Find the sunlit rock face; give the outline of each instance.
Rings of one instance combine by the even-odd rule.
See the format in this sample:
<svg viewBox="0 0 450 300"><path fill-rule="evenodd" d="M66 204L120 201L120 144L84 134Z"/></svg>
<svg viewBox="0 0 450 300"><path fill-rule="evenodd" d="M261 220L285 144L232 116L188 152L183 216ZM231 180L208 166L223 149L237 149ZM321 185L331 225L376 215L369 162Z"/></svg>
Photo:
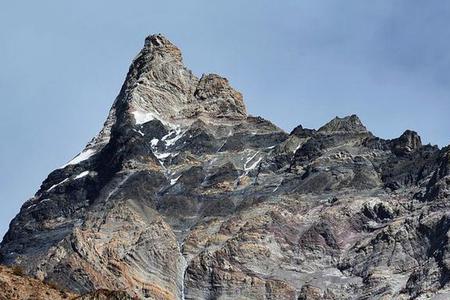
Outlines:
<svg viewBox="0 0 450 300"><path fill-rule="evenodd" d="M298 127L289 134L265 119L248 115L241 94L231 87L227 79L211 74L197 77L183 65L181 51L163 36L154 34L146 39L144 47L132 63L124 84L112 107L103 129L77 157L49 175L35 196L26 202L14 220L0 247L2 264L21 266L27 273L45 281L53 282L77 294L101 290L122 291L140 299L409 299L450 298L450 245L448 240L450 224L450 149L422 144L417 132L407 131L398 139L386 140L374 136L355 115L334 119L317 130Z"/></svg>

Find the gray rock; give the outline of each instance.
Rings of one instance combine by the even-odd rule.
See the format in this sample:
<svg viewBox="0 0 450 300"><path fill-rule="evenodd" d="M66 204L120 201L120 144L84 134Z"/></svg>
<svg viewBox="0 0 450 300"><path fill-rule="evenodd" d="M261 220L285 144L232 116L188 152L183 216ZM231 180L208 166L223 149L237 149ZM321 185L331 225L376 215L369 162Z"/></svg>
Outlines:
<svg viewBox="0 0 450 300"><path fill-rule="evenodd" d="M298 126L290 135L263 118L248 116L241 94L233 89L227 80L217 75L204 75L199 79L184 67L180 50L160 34L146 38L144 47L133 62L120 92L101 131L74 160L50 174L34 197L24 203L0 246L1 262L8 265L19 265L29 274L46 281L51 281L75 293L104 297L111 291L120 291L140 299L401 299L443 297L449 292L449 180L450 160L449 149L422 145L417 134L410 131L391 141L372 136L356 115L334 119L316 131ZM129 297L118 292L116 297Z"/></svg>

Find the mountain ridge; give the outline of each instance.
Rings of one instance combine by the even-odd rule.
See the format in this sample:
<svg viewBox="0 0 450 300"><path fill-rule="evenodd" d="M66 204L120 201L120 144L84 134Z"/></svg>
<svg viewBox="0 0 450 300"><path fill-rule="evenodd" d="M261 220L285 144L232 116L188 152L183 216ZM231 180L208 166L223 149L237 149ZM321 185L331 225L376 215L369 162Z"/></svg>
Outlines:
<svg viewBox="0 0 450 300"><path fill-rule="evenodd" d="M26 273L39 279L54 282L77 294L89 293L101 289L126 291L130 296L145 299L358 299L407 299L450 294L447 265L449 218L447 203L450 192L450 149L423 144L417 133L407 130L398 139L386 140L374 136L356 115L333 119L318 129L297 127L289 134L264 118L248 115L242 95L231 87L227 79L213 73L197 77L183 65L181 51L162 35L153 35L146 38L143 48L133 61L120 91L101 130L79 155L62 167L51 172L34 196L23 205L0 246L1 264L21 266Z"/></svg>

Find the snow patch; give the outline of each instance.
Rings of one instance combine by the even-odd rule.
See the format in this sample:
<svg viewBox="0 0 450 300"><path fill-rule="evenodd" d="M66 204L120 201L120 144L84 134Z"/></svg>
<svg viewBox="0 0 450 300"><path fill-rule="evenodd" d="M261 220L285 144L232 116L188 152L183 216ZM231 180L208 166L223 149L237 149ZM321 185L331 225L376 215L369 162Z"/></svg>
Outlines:
<svg viewBox="0 0 450 300"><path fill-rule="evenodd" d="M255 154L248 158L244 165L244 169L246 170L248 169L247 165L257 156L259 152L256 152Z"/></svg>
<svg viewBox="0 0 450 300"><path fill-rule="evenodd" d="M173 130L169 131L169 133L163 137L162 136L162 141L165 141L166 146L171 146L175 144L184 134L186 132L182 132L181 128L178 126ZM173 136L173 135L175 136L169 139L169 137Z"/></svg>
<svg viewBox="0 0 450 300"><path fill-rule="evenodd" d="M164 159L172 155L170 154L172 153L154 153L154 154L159 160Z"/></svg>
<svg viewBox="0 0 450 300"><path fill-rule="evenodd" d="M136 125L140 125L146 123L155 119L155 115L153 113L141 111L142 110L136 110L138 111L133 111L132 113L134 117Z"/></svg>
<svg viewBox="0 0 450 300"><path fill-rule="evenodd" d="M88 175L89 173L89 171L85 171L77 175L74 179L76 180L84 177Z"/></svg>
<svg viewBox="0 0 450 300"><path fill-rule="evenodd" d="M157 143L158 145L159 139L155 138L154 138L151 140L151 145L152 147L156 147Z"/></svg>
<svg viewBox="0 0 450 300"><path fill-rule="evenodd" d="M241 175L240 178L248 175L250 171L256 168L262 160L263 158L262 156L260 157L253 163L249 166L249 162L250 164L256 157L259 153L259 151L256 152L256 153L247 159L244 165L244 174Z"/></svg>
<svg viewBox="0 0 450 300"><path fill-rule="evenodd" d="M37 206L38 204L51 201L51 199L46 198L41 200L38 202L38 203L30 205L27 209L28 210L32 208Z"/></svg>
<svg viewBox="0 0 450 300"><path fill-rule="evenodd" d="M49 192L58 186L68 181L70 179L68 178L67 178L62 181L50 187L47 191L48 192Z"/></svg>
<svg viewBox="0 0 450 300"><path fill-rule="evenodd" d="M62 168L64 168L69 165L74 165L79 163L88 159L95 154L96 154L96 151L92 149L89 149L85 150L79 154L74 158L66 164L61 167Z"/></svg>
<svg viewBox="0 0 450 300"><path fill-rule="evenodd" d="M170 185L172 185L176 184L176 183L181 176L181 175L176 178L170 180Z"/></svg>
<svg viewBox="0 0 450 300"><path fill-rule="evenodd" d="M134 132L138 133L142 136L146 136L145 135L139 128L139 130L133 129Z"/></svg>
<svg viewBox="0 0 450 300"><path fill-rule="evenodd" d="M250 166L249 167L245 167L245 171L247 172L256 168L259 163L261 162L262 158L261 156L257 161Z"/></svg>
<svg viewBox="0 0 450 300"><path fill-rule="evenodd" d="M157 144L159 143L159 139L155 138L150 141L152 150L155 156L159 161L161 165L162 166L164 167L163 159L164 160L169 157L174 157L178 155L179 153L162 152L158 152L156 148ZM172 133L170 133L163 137L164 138L160 139L166 143L168 142L165 139L173 133L173 130Z"/></svg>

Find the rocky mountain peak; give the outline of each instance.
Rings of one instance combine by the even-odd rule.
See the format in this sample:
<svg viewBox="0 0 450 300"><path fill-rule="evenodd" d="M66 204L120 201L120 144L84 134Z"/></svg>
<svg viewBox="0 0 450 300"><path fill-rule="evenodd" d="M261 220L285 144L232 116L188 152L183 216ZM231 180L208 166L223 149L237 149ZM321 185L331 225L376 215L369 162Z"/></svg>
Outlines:
<svg viewBox="0 0 450 300"><path fill-rule="evenodd" d="M227 79L215 74L204 75L199 79L188 69L183 65L181 51L160 33L146 38L143 48L133 62L131 66L124 84L113 109L121 112L123 119L127 119L136 125L141 125L152 120L156 119L162 122L181 125L191 123L195 119L201 117L212 120L217 119L239 119L246 118L247 114L242 95L231 87Z"/></svg>
<svg viewBox="0 0 450 300"><path fill-rule="evenodd" d="M243 118L247 116L246 108L244 103L242 94L231 87L227 79L215 74L203 74L194 93L195 98L197 99L203 111L215 116L220 117Z"/></svg>
<svg viewBox="0 0 450 300"><path fill-rule="evenodd" d="M324 133L363 133L368 132L366 128L361 121L357 115L354 114L352 115L341 118L336 116L335 118L320 128L318 131Z"/></svg>
<svg viewBox="0 0 450 300"><path fill-rule="evenodd" d="M182 59L182 55L181 50L172 43L165 37L161 34L155 34L153 35L149 35L145 40L144 45L144 49L154 54L165 55L171 55L181 61Z"/></svg>
<svg viewBox="0 0 450 300"><path fill-rule="evenodd" d="M301 125L299 125L295 128L294 128L290 134L290 135L294 135L300 137L308 137L313 135L316 131L317 130L305 128Z"/></svg>
<svg viewBox="0 0 450 300"><path fill-rule="evenodd" d="M333 119L317 131L298 126L289 135L266 119L247 115L242 95L231 87L227 79L213 73L197 77L183 65L180 50L161 35L151 35L134 61L102 131L81 153L65 165L49 174L34 197L25 202L0 245L0 263L19 267L24 273L82 295L93 295L95 299L114 299L109 292L120 291L117 298L150 299L368 299L429 299L438 292L443 300L450 298L450 278L448 274L450 218L450 148L423 146L417 133L407 130L399 139L387 140L371 135L356 115ZM0 267L0 292L2 288L2 271Z"/></svg>
<svg viewBox="0 0 450 300"><path fill-rule="evenodd" d="M423 146L422 145L421 139L417 132L409 130L407 130L398 138L393 140L393 151L395 154L402 155L407 154L416 150Z"/></svg>

